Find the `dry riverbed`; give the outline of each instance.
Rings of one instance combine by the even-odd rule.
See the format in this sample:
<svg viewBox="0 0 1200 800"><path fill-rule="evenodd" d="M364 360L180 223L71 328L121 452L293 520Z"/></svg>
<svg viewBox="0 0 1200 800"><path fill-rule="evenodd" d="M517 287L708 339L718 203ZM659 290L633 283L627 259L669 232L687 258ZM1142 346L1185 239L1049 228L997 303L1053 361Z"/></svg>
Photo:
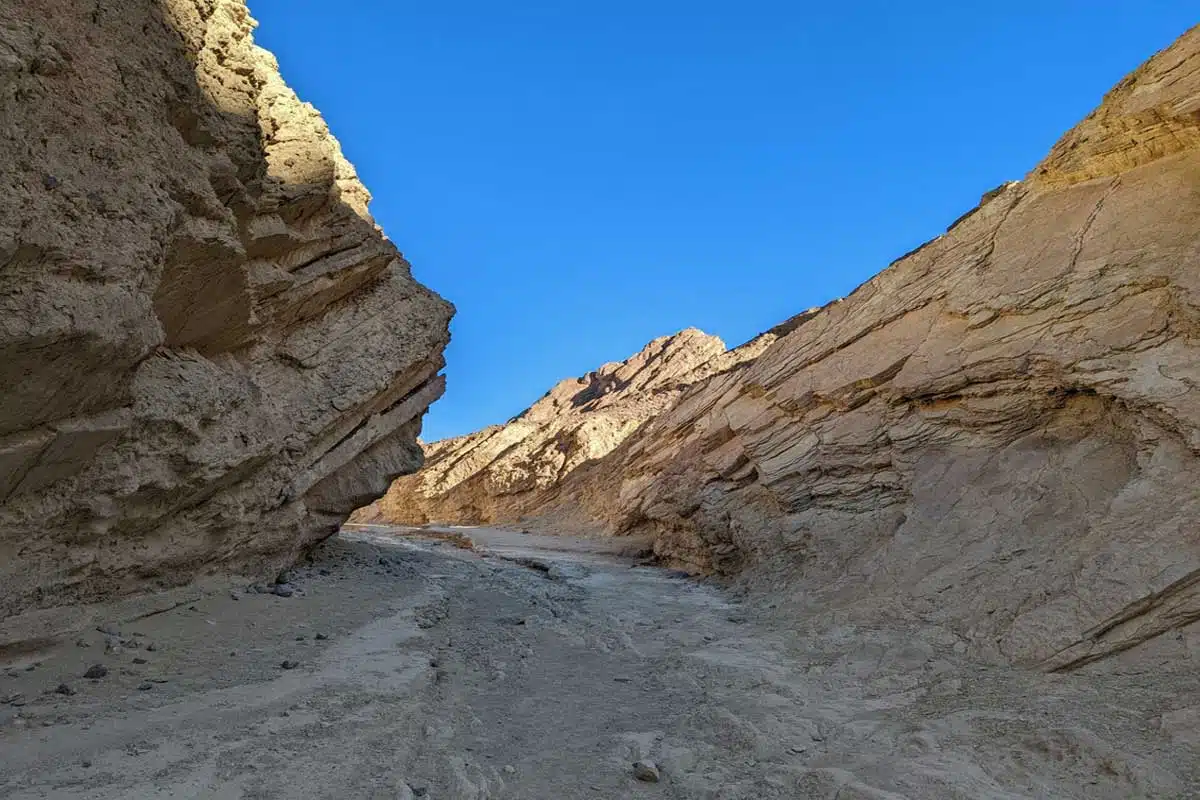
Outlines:
<svg viewBox="0 0 1200 800"><path fill-rule="evenodd" d="M0 668L0 798L396 798L554 800L562 798L835 798L839 799L1200 798L1200 671L1179 669L1176 674L1037 675L968 662L954 638L936 631L880 631L843 627L803 636L759 601L740 605L730 592L637 562L623 542L546 537L477 529L443 540L401 537L392 529L359 527L326 544L281 587L228 585L166 611L137 619L115 619L51 651L24 656Z"/></svg>

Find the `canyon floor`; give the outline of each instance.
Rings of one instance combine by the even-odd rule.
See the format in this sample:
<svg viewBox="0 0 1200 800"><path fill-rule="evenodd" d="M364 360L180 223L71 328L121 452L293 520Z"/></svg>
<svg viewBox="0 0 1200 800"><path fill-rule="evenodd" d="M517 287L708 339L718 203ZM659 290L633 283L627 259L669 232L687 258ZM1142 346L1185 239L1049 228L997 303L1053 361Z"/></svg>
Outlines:
<svg viewBox="0 0 1200 800"><path fill-rule="evenodd" d="M1156 798L1200 796L1200 679L1196 670L1165 665L1113 674L1042 675L969 662L952 637L940 632L832 628L819 637L801 636L760 598L745 603L735 591L642 564L623 541L548 537L486 529L461 529L449 535L472 549L390 528L361 526L344 531L291 574L292 597L249 591L244 584L210 583L172 607L109 623L69 644L10 662L0 674L0 797L11 798L644 798ZM657 763L659 782L640 781L631 768L641 758ZM101 679L81 677L97 663L108 669Z"/></svg>

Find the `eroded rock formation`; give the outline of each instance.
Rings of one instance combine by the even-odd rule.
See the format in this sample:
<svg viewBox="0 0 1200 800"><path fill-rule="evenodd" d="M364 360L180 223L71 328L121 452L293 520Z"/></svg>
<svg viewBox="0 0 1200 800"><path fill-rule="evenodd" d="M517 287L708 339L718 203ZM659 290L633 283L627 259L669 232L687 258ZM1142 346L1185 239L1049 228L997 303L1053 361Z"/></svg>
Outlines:
<svg viewBox="0 0 1200 800"><path fill-rule="evenodd" d="M1023 180L997 188L949 230L774 342L757 358L696 383L606 456L573 469L522 512L558 524L579 518L615 533L651 532L663 560L699 571L753 575L750 585L812 618L844 621L915 620L949 627L982 655L1049 670L1076 668L1151 641L1157 653L1200 647L1200 205L1200 29L1193 29L1126 79ZM443 482L444 468L426 480L407 479L389 494L386 508L455 508L455 493L477 480L464 474ZM510 453L504 427L483 436L497 445L473 464L475 437L433 446L439 461L486 478Z"/></svg>
<svg viewBox="0 0 1200 800"><path fill-rule="evenodd" d="M781 332L771 331L729 351L720 339L693 328L654 340L626 361L609 363L584 376L562 381L531 407L506 424L425 446L426 466L419 474L399 479L380 501L357 512L353 519L360 522L383 521L418 524L448 520L473 524L518 521L528 509L541 512L566 477L577 469L607 456L647 421L671 407L688 386L757 357ZM586 516L574 519L587 525Z"/></svg>
<svg viewBox="0 0 1200 800"><path fill-rule="evenodd" d="M0 1L0 551L0 618L185 582L202 571L220 568L259 572L288 562L304 547L334 532L348 513L382 493L391 478L419 467L419 418L442 390L440 371L451 306L412 279L408 265L367 214L369 196L318 114L284 85L272 56L251 42L252 21L242 0L130 0L121 3L50 0L29 4ZM0 623L0 643L17 635L13 619Z"/></svg>

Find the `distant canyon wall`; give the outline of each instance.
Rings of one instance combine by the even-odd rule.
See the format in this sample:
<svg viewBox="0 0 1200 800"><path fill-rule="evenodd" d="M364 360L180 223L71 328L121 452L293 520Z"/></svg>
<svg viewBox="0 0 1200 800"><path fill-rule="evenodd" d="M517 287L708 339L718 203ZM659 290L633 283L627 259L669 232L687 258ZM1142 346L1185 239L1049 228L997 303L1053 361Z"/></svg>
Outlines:
<svg viewBox="0 0 1200 800"><path fill-rule="evenodd" d="M720 339L693 328L654 340L625 361L609 363L582 377L563 380L531 407L505 425L492 426L476 433L426 445L426 467L418 474L399 479L381 500L355 513L351 520L366 523L382 521L414 525L440 521L473 524L520 521L526 513L544 514L548 502L557 495L564 480L576 470L602 460L635 433L641 425L672 407L685 390L713 375L755 359L779 336L779 330L768 332L740 347L728 350ZM575 514L573 524L591 526L597 519Z"/></svg>

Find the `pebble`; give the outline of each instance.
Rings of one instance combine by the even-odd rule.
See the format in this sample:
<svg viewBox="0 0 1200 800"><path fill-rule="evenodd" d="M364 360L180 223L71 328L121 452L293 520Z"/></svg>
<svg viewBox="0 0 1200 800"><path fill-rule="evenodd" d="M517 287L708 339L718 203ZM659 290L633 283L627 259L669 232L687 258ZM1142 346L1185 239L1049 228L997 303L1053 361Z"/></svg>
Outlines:
<svg viewBox="0 0 1200 800"><path fill-rule="evenodd" d="M505 774L512 775L516 773L516 769L511 765L505 765L502 769Z"/></svg>
<svg viewBox="0 0 1200 800"><path fill-rule="evenodd" d="M55 693L68 696L73 695L77 692L69 685L65 683L61 683L54 689Z"/></svg>
<svg viewBox="0 0 1200 800"><path fill-rule="evenodd" d="M119 626L113 622L106 622L96 627L97 631L108 636L121 637L121 632Z"/></svg>
<svg viewBox="0 0 1200 800"><path fill-rule="evenodd" d="M24 669L27 672L31 672L35 670L39 664L36 662L26 666Z"/></svg>
<svg viewBox="0 0 1200 800"><path fill-rule="evenodd" d="M280 665L282 669L289 670L293 669L299 666L299 662L292 660L285 660Z"/></svg>
<svg viewBox="0 0 1200 800"><path fill-rule="evenodd" d="M284 583L285 584L278 584L273 588L272 593L277 596L287 598L294 596L295 590L292 585Z"/></svg>
<svg viewBox="0 0 1200 800"><path fill-rule="evenodd" d="M301 642L306 640L306 637L303 635L299 635L295 637L295 641Z"/></svg>
<svg viewBox="0 0 1200 800"><path fill-rule="evenodd" d="M96 664L91 666L84 672L83 677L90 679L99 679L105 677L108 673L107 667L101 664Z"/></svg>
<svg viewBox="0 0 1200 800"><path fill-rule="evenodd" d="M148 660L141 657L137 657L132 660L134 664L147 664Z"/></svg>
<svg viewBox="0 0 1200 800"><path fill-rule="evenodd" d="M633 775L637 780L647 782L658 782L660 779L660 773L656 764L653 761L645 760L633 762Z"/></svg>
<svg viewBox="0 0 1200 800"><path fill-rule="evenodd" d="M75 645L80 648L87 648L91 645L85 640L81 638L76 640Z"/></svg>
<svg viewBox="0 0 1200 800"><path fill-rule="evenodd" d="M292 576L290 572L286 570L279 572L275 579L275 584L278 585L288 584L292 582Z"/></svg>
<svg viewBox="0 0 1200 800"><path fill-rule="evenodd" d="M142 683L137 687L139 691L147 691L153 689L153 684L148 681Z"/></svg>
<svg viewBox="0 0 1200 800"><path fill-rule="evenodd" d="M314 638L319 641L323 640L327 640L329 638L326 634L322 633L317 633Z"/></svg>
<svg viewBox="0 0 1200 800"><path fill-rule="evenodd" d="M144 649L148 651L157 651L157 645L153 642L149 642L145 645Z"/></svg>
<svg viewBox="0 0 1200 800"><path fill-rule="evenodd" d="M92 766L92 762L89 760L85 759L81 762L81 766L84 768L89 768Z"/></svg>
<svg viewBox="0 0 1200 800"><path fill-rule="evenodd" d="M228 594L233 601L240 601L240 596L237 592L232 591Z"/></svg>

